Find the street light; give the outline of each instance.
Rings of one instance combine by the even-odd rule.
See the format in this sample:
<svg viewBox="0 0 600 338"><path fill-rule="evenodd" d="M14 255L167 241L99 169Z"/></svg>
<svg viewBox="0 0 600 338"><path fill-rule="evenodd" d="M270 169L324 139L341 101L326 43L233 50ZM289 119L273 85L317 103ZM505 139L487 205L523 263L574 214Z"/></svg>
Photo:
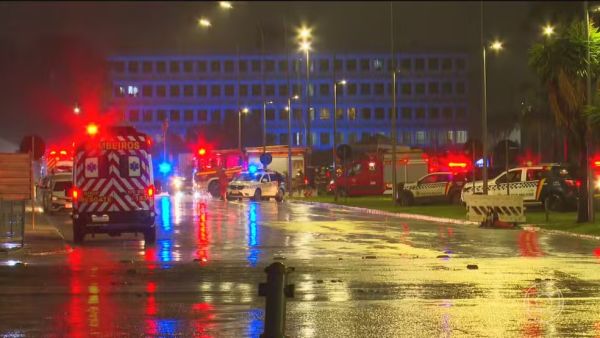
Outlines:
<svg viewBox="0 0 600 338"><path fill-rule="evenodd" d="M547 37L548 37L552 36L555 32L555 27L550 24L546 24L542 29L542 34Z"/></svg>
<svg viewBox="0 0 600 338"><path fill-rule="evenodd" d="M336 140L337 132L337 86L340 85L344 86L348 82L346 80L342 80L334 82L334 97L333 120L333 147L332 151L333 167L333 179L337 173L336 162L336 154L337 138ZM334 201L338 201L337 188L334 194Z"/></svg>
<svg viewBox="0 0 600 338"><path fill-rule="evenodd" d="M208 28L212 26L211 22L206 18L203 17L198 20L198 24L199 26L204 28Z"/></svg>
<svg viewBox="0 0 600 338"><path fill-rule="evenodd" d="M79 115L81 111L81 110L78 104L76 104L73 109L73 113L77 115Z"/></svg>
<svg viewBox="0 0 600 338"><path fill-rule="evenodd" d="M228 1L220 1L219 3L219 7L223 9L232 9L233 7L233 5Z"/></svg>
<svg viewBox="0 0 600 338"><path fill-rule="evenodd" d="M266 153L266 108L267 104L273 104L273 101L263 101L263 154Z"/></svg>
<svg viewBox="0 0 600 338"><path fill-rule="evenodd" d="M291 101L300 99L298 95L294 95L293 97L288 97L288 104L286 108L288 112L288 188L287 186L289 196L292 197L292 169L293 171L292 164L292 154L291 150L292 144L291 125L292 117L291 119L292 112Z"/></svg>
<svg viewBox="0 0 600 338"><path fill-rule="evenodd" d="M488 164L487 155L487 78L486 55L486 46L484 45L482 46L483 68L483 94L483 98L482 102L483 106L482 113L482 134L483 156L482 181L483 179L483 194L487 196L488 190L488 181L487 162ZM489 48L493 51L498 52L503 49L502 42L496 40L490 44Z"/></svg>
<svg viewBox="0 0 600 338"><path fill-rule="evenodd" d="M238 148L241 152L242 148L242 136L241 132L242 126L242 121L241 116L242 118L242 113L246 114L249 112L249 108L245 107L241 109L239 109L238 114Z"/></svg>
<svg viewBox="0 0 600 338"><path fill-rule="evenodd" d="M311 115L310 92L310 56L311 46L312 32L312 28L303 26L298 29L299 50L305 52L306 58L306 90L307 114L307 125L306 146L310 149L312 145L311 130ZM307 161L306 165L309 166L310 164L310 155L307 155Z"/></svg>

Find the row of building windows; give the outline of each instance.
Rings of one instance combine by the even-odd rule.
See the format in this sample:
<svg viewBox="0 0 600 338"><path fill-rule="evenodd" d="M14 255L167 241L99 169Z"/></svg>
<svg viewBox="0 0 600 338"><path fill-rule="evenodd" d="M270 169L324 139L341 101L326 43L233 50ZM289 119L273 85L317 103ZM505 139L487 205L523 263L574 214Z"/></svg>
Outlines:
<svg viewBox="0 0 600 338"><path fill-rule="evenodd" d="M133 123L140 122L160 122L166 119L172 122L222 122L222 116L232 116L238 112L232 109L222 110L213 110L209 111L204 109L200 110L187 109L181 110L176 109L140 110L134 109L128 111L128 120ZM398 119L405 120L428 120L432 121L441 120L451 121L455 118L463 120L466 116L466 111L462 106L455 109L452 107L437 107L433 106L428 108L422 107L413 108L411 107L400 107ZM358 108L354 107L337 108L336 120L346 120L350 121L359 120L365 121L374 120L378 120L382 121L391 119L391 108L386 109L382 107L371 108L367 107ZM278 112L274 109L265 109L267 121L288 121L288 110L282 109ZM330 108L323 107L319 109L318 120L330 120L332 117L330 112ZM294 108L292 117L296 120L301 120L303 115L301 108ZM253 109L252 113L258 116L263 111L259 109ZM311 119L315 120L314 109L311 112Z"/></svg>
<svg viewBox="0 0 600 338"><path fill-rule="evenodd" d="M140 85L117 85L114 89L114 97L141 97L146 98L161 97L234 97L236 93L236 86L232 84L213 84L209 85L203 84L195 85L191 84L177 85L159 85L144 84ZM456 82L444 81L442 82L403 82L398 84L397 93L402 96L425 95L464 95L466 91L465 82L460 81ZM392 94L392 85L381 83L349 83L344 86L337 86L338 96L382 96ZM251 96L255 97L270 96L279 96L286 97L290 95L288 84L277 85L273 84L240 84L237 90L237 94L242 97ZM319 96L333 96L333 85L326 83L312 83L309 87L309 95L314 96L316 88ZM302 89L300 85L294 83L291 95L302 95Z"/></svg>
<svg viewBox="0 0 600 338"><path fill-rule="evenodd" d="M439 145L454 144L462 144L466 142L467 138L467 131L463 130L400 130L398 133L398 142L402 144L426 146L435 144ZM362 139L368 139L377 133L366 132L359 133L355 132L344 133L339 131L336 135L336 144L346 143L353 144L358 142ZM328 131L312 133L313 145L323 147L332 146L333 133ZM288 133L278 133L280 134L267 133L266 138L267 145L279 145L288 143ZM295 133L292 141L294 145L300 145L302 141L300 133ZM390 135L384 133L378 133L386 137Z"/></svg>
<svg viewBox="0 0 600 338"><path fill-rule="evenodd" d="M127 72L131 74L146 73L170 74L191 73L247 73L300 71L305 63L301 60L293 60L291 70L287 60L265 60L256 59L252 60L203 60L197 61L193 60L147 61L111 61L113 71L119 74ZM390 58L361 58L357 59L351 58L340 59L318 58L311 63L311 71L315 71L315 66L318 66L318 72L328 72L332 70L336 72L364 72L390 70L394 67L402 71L410 72L414 71L421 72L425 71L434 72L464 71L466 67L465 58L437 57L414 57L412 58L401 58L393 65Z"/></svg>

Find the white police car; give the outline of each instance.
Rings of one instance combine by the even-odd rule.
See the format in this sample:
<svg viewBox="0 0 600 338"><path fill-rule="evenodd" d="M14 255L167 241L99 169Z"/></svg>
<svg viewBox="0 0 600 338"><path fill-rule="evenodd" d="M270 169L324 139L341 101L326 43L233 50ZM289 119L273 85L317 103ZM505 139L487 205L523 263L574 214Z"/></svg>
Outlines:
<svg viewBox="0 0 600 338"><path fill-rule="evenodd" d="M283 176L275 171L268 171L258 170L256 171L249 171L243 172L235 176L228 186L226 196L227 200L231 200L248 198L254 201L259 201L273 197L278 202L282 202L285 195L285 188Z"/></svg>
<svg viewBox="0 0 600 338"><path fill-rule="evenodd" d="M463 173L441 172L434 172L420 178L417 182L407 183L399 185L397 201L401 205L407 206L419 202L448 202L456 204L460 203L461 190L466 181L466 175Z"/></svg>

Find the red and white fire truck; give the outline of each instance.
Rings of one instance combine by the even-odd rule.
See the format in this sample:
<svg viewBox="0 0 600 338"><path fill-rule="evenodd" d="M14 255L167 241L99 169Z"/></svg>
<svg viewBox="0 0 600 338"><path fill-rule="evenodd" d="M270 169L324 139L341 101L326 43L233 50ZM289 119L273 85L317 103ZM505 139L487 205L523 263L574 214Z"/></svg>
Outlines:
<svg viewBox="0 0 600 338"><path fill-rule="evenodd" d="M220 197L219 175L218 168L222 168L230 183L234 176L247 169L247 160L245 155L238 149L232 149L212 150L204 148L199 148L196 152L194 160L193 185L193 190L194 194L208 192L212 196L216 198Z"/></svg>
<svg viewBox="0 0 600 338"><path fill-rule="evenodd" d="M131 127L108 127L104 129L95 125L88 125L86 137L76 144L73 177L74 185L72 190L73 208L73 238L76 243L82 242L86 234L105 233L115 237L125 232L142 233L147 244L154 243L156 237L154 200L155 190L153 179L152 159L149 150L151 142L147 136Z"/></svg>

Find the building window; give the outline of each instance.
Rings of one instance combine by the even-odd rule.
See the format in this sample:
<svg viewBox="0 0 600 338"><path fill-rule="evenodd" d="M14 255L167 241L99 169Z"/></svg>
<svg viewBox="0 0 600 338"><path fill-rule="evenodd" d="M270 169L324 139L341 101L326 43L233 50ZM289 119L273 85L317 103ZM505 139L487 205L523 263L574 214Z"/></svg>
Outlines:
<svg viewBox="0 0 600 338"><path fill-rule="evenodd" d="M464 95L465 93L465 83L463 82L457 82L456 85L456 93L460 95Z"/></svg>
<svg viewBox="0 0 600 338"><path fill-rule="evenodd" d="M465 64L465 60L461 58L459 58L455 60L456 69L460 71L466 70L465 69L466 65Z"/></svg>
<svg viewBox="0 0 600 338"><path fill-rule="evenodd" d="M462 144L466 142L467 138L467 131L463 130L459 130L457 131L456 132L456 141L458 144Z"/></svg>
<svg viewBox="0 0 600 338"><path fill-rule="evenodd" d="M447 95L452 93L452 86L451 82L444 82L442 85L442 93Z"/></svg>
<svg viewBox="0 0 600 338"><path fill-rule="evenodd" d="M211 61L210 65L211 69L211 72L216 73L221 71L221 65L220 61L219 61L213 60L215 61Z"/></svg>
<svg viewBox="0 0 600 338"><path fill-rule="evenodd" d="M289 113L287 109L282 109L280 112L279 117L280 115L280 120L283 121L287 121L288 119L288 117Z"/></svg>
<svg viewBox="0 0 600 338"><path fill-rule="evenodd" d="M365 107L361 109L361 118L364 120L370 120L371 118L371 109L367 107Z"/></svg>
<svg viewBox="0 0 600 338"><path fill-rule="evenodd" d="M323 145L329 145L330 141L330 134L327 132L324 132L320 133L320 144Z"/></svg>
<svg viewBox="0 0 600 338"><path fill-rule="evenodd" d="M183 88L184 96L187 97L192 97L194 93L194 89L193 85L184 85Z"/></svg>
<svg viewBox="0 0 600 338"><path fill-rule="evenodd" d="M115 72L120 74L124 72L124 62L114 62L113 65L113 69Z"/></svg>
<svg viewBox="0 0 600 338"><path fill-rule="evenodd" d="M424 71L425 69L425 62L423 58L419 58L415 59L415 70L418 71Z"/></svg>
<svg viewBox="0 0 600 338"><path fill-rule="evenodd" d="M139 92L139 90L137 86L135 86L129 85L127 88L127 92L128 96L133 97L137 97Z"/></svg>
<svg viewBox="0 0 600 338"><path fill-rule="evenodd" d="M198 85L197 88L197 96L202 97L206 97L207 95L207 86L205 85Z"/></svg>
<svg viewBox="0 0 600 338"><path fill-rule="evenodd" d="M410 59L401 59L400 64L400 70L403 72L410 72L412 67L412 60Z"/></svg>
<svg viewBox="0 0 600 338"><path fill-rule="evenodd" d="M445 71L450 71L452 68L452 60L449 58L443 58L442 61L442 70Z"/></svg>
<svg viewBox="0 0 600 338"><path fill-rule="evenodd" d="M152 91L153 87L150 85L143 85L142 90L142 96L145 97L152 97Z"/></svg>
<svg viewBox="0 0 600 338"><path fill-rule="evenodd" d="M224 63L224 69L225 73L233 73L234 71L234 62L231 60L226 60Z"/></svg>
<svg viewBox="0 0 600 338"><path fill-rule="evenodd" d="M462 107L460 107L456 109L456 118L459 119L464 119L466 116L466 109Z"/></svg>
<svg viewBox="0 0 600 338"><path fill-rule="evenodd" d="M334 61L334 71L337 72L341 72L342 70L342 60L336 59Z"/></svg>
<svg viewBox="0 0 600 338"><path fill-rule="evenodd" d="M320 84L319 87L319 94L322 96L328 96L329 94L329 85L327 84Z"/></svg>
<svg viewBox="0 0 600 338"><path fill-rule="evenodd" d="M156 62L156 71L159 73L165 73L166 71L166 63L163 61L160 61Z"/></svg>
<svg viewBox="0 0 600 338"><path fill-rule="evenodd" d="M343 109L341 108L337 108L336 112L335 116L336 114L336 119L338 120L342 120L343 118Z"/></svg>
<svg viewBox="0 0 600 338"><path fill-rule="evenodd" d="M246 85L240 85L239 88L239 95L244 97L248 96L248 86Z"/></svg>
<svg viewBox="0 0 600 338"><path fill-rule="evenodd" d="M450 107L444 107L442 111L443 117L443 118L447 120L451 120L453 116L452 108Z"/></svg>
<svg viewBox="0 0 600 338"><path fill-rule="evenodd" d="M171 74L172 73L179 73L180 70L179 63L178 61L171 61L169 66Z"/></svg>
<svg viewBox="0 0 600 338"><path fill-rule="evenodd" d="M266 85L265 86L265 95L270 97L275 96L275 86L272 84L268 84Z"/></svg>
<svg viewBox="0 0 600 338"><path fill-rule="evenodd" d="M374 59L373 62L373 69L377 71L380 71L384 69L383 59Z"/></svg>
<svg viewBox="0 0 600 338"><path fill-rule="evenodd" d="M252 68L252 72L259 72L261 71L260 62L259 60L252 60L251 63Z"/></svg>
<svg viewBox="0 0 600 338"><path fill-rule="evenodd" d="M422 107L418 107L420 108L416 108L416 110L415 115L416 119L425 119L425 109Z"/></svg>
<svg viewBox="0 0 600 338"><path fill-rule="evenodd" d="M179 97L180 95L180 89L179 85L170 85L169 89L169 93L170 97Z"/></svg>
<svg viewBox="0 0 600 338"><path fill-rule="evenodd" d="M253 84L252 87L252 96L257 97L258 97L262 96L261 85L259 84Z"/></svg>
<svg viewBox="0 0 600 338"><path fill-rule="evenodd" d="M428 93L431 94L438 94L439 92L439 84L436 82L430 82L428 85Z"/></svg>
<svg viewBox="0 0 600 338"><path fill-rule="evenodd" d="M279 93L279 96L282 96L287 97L289 95L288 86L284 84L285 85L279 85L278 89Z"/></svg>
<svg viewBox="0 0 600 338"><path fill-rule="evenodd" d="M276 134L268 133L266 135L266 144L269 145L274 145L275 143Z"/></svg>
<svg viewBox="0 0 600 338"><path fill-rule="evenodd" d="M384 120L385 118L385 112L384 108L378 107L379 108L375 108L375 119L380 120Z"/></svg>
<svg viewBox="0 0 600 338"><path fill-rule="evenodd" d="M183 64L183 68L185 73L192 73L193 71L193 62L191 61L184 61Z"/></svg>
<svg viewBox="0 0 600 338"><path fill-rule="evenodd" d="M438 71L439 69L439 59L435 58L432 58L428 59L428 70L431 71Z"/></svg>
<svg viewBox="0 0 600 338"><path fill-rule="evenodd" d="M439 117L439 108L435 107L430 107L429 110L429 118L432 119L438 119Z"/></svg>
<svg viewBox="0 0 600 338"><path fill-rule="evenodd" d="M145 73L151 73L153 71L152 62L148 61L143 61L142 64L142 72Z"/></svg>
<svg viewBox="0 0 600 338"><path fill-rule="evenodd" d="M293 84L292 89L292 93L295 97L295 95L300 95L300 86L296 84Z"/></svg>
<svg viewBox="0 0 600 338"><path fill-rule="evenodd" d="M180 114L179 110L171 110L170 113L170 119L172 122L176 122L180 121Z"/></svg>
<svg viewBox="0 0 600 338"><path fill-rule="evenodd" d="M347 85L347 91L348 95L353 96L355 96L357 93L357 85L355 83L351 83Z"/></svg>
<svg viewBox="0 0 600 338"><path fill-rule="evenodd" d="M282 60L278 62L278 66L279 72L283 73L288 71L288 64L287 60Z"/></svg>
<svg viewBox="0 0 600 338"><path fill-rule="evenodd" d="M161 109L157 111L157 121L162 122L166 120L167 119L166 112L166 111Z"/></svg>
<svg viewBox="0 0 600 338"><path fill-rule="evenodd" d="M357 61L353 59L349 59L351 60L346 60L346 70L349 72L355 72L357 69Z"/></svg>
<svg viewBox="0 0 600 338"><path fill-rule="evenodd" d="M340 132L336 132L335 135L335 140L336 144L340 144L344 143L344 138L342 133Z"/></svg>
<svg viewBox="0 0 600 338"><path fill-rule="evenodd" d="M240 60L238 63L238 66L239 72L243 73L247 73L248 69L248 66L247 61Z"/></svg>
<svg viewBox="0 0 600 338"><path fill-rule="evenodd" d="M415 93L418 95L424 95L425 93L425 84L423 83L416 83L415 86Z"/></svg>
<svg viewBox="0 0 600 338"><path fill-rule="evenodd" d="M226 98L227 97L233 97L234 95L234 86L229 84L228 84L224 86L224 90Z"/></svg>
<svg viewBox="0 0 600 338"><path fill-rule="evenodd" d="M220 97L221 95L221 86L219 85L211 85L211 97Z"/></svg>
<svg viewBox="0 0 600 338"><path fill-rule="evenodd" d="M314 86L315 86L312 82L310 85L309 83L308 90L308 96L313 97L314 95Z"/></svg>
<svg viewBox="0 0 600 338"><path fill-rule="evenodd" d="M401 86L401 91L402 95L404 95L408 96L412 94L412 88L411 83L402 83Z"/></svg>
<svg viewBox="0 0 600 338"><path fill-rule="evenodd" d="M360 70L364 72L368 72L370 67L369 66L369 60L367 59L361 59L360 62Z"/></svg>
<svg viewBox="0 0 600 338"><path fill-rule="evenodd" d="M375 85L374 83L374 89L375 95L382 96L384 95L384 84L380 83L376 83Z"/></svg>
<svg viewBox="0 0 600 338"><path fill-rule="evenodd" d="M273 121L275 118L275 113L274 109L266 109L266 120L271 121Z"/></svg>
<svg viewBox="0 0 600 338"><path fill-rule="evenodd" d="M358 141L357 138L357 133L355 132L350 132L348 136L348 142L351 144L353 144L357 142Z"/></svg>
<svg viewBox="0 0 600 338"><path fill-rule="evenodd" d="M153 118L153 112L150 110L147 110L143 111L143 121L146 122L151 122Z"/></svg>
<svg viewBox="0 0 600 338"><path fill-rule="evenodd" d="M158 97L166 97L166 86L162 85L158 85L156 88L156 93Z"/></svg>
<svg viewBox="0 0 600 338"><path fill-rule="evenodd" d="M426 135L425 131L418 131L415 133L416 139L416 143L420 145L424 145L425 143Z"/></svg>
<svg viewBox="0 0 600 338"><path fill-rule="evenodd" d="M349 120L356 120L356 109L355 107L351 107L347 109L348 119Z"/></svg>
<svg viewBox="0 0 600 338"><path fill-rule="evenodd" d="M221 120L221 111L217 110L215 110L211 112L211 122L220 122Z"/></svg>
<svg viewBox="0 0 600 338"><path fill-rule="evenodd" d="M129 113L129 121L132 122L138 122L139 120L139 111L137 110L130 110Z"/></svg>
<svg viewBox="0 0 600 338"><path fill-rule="evenodd" d="M206 73L207 69L207 65L206 61L198 61L197 64L197 71L201 73Z"/></svg>
<svg viewBox="0 0 600 338"><path fill-rule="evenodd" d="M411 120L412 118L412 109L409 107L404 107L401 109L401 113L402 119L407 120Z"/></svg>
<svg viewBox="0 0 600 338"><path fill-rule="evenodd" d="M454 143L454 131L450 130L447 133L447 139L449 143Z"/></svg>
<svg viewBox="0 0 600 338"><path fill-rule="evenodd" d="M320 72L329 72L329 60L327 59L321 59L319 62L319 68Z"/></svg>
<svg viewBox="0 0 600 338"><path fill-rule="evenodd" d="M208 114L206 110L198 110L197 112L198 120L201 121L207 121L207 116Z"/></svg>
<svg viewBox="0 0 600 338"><path fill-rule="evenodd" d="M283 145L287 145L288 143L288 134L286 133L281 133L279 139L279 144Z"/></svg>
<svg viewBox="0 0 600 338"><path fill-rule="evenodd" d="M329 108L321 108L320 110L320 114L319 116L320 120L326 120L330 119L330 112Z"/></svg>
<svg viewBox="0 0 600 338"><path fill-rule="evenodd" d="M139 67L139 63L134 61L130 61L129 63L128 61L128 72L131 73L138 73Z"/></svg>
<svg viewBox="0 0 600 338"><path fill-rule="evenodd" d="M404 131L402 134L402 143L406 145L408 145L412 144L412 133L409 131Z"/></svg>
<svg viewBox="0 0 600 338"><path fill-rule="evenodd" d="M297 59L293 61L293 66L294 72L299 73L301 68L302 61Z"/></svg>
<svg viewBox="0 0 600 338"><path fill-rule="evenodd" d="M302 110L299 108L293 108L293 118L296 120L301 120L302 118Z"/></svg>
<svg viewBox="0 0 600 338"><path fill-rule="evenodd" d="M117 97L124 97L124 92L125 94L124 88L121 86L115 86L114 91L114 96Z"/></svg>
<svg viewBox="0 0 600 338"><path fill-rule="evenodd" d="M193 121L193 111L191 110L185 110L184 113L184 121L189 122Z"/></svg>
<svg viewBox="0 0 600 338"><path fill-rule="evenodd" d="M362 83L360 86L360 94L366 96L371 95L371 85L368 83Z"/></svg>
<svg viewBox="0 0 600 338"><path fill-rule="evenodd" d="M275 62L272 60L266 60L265 63L265 72L274 72L275 68Z"/></svg>

